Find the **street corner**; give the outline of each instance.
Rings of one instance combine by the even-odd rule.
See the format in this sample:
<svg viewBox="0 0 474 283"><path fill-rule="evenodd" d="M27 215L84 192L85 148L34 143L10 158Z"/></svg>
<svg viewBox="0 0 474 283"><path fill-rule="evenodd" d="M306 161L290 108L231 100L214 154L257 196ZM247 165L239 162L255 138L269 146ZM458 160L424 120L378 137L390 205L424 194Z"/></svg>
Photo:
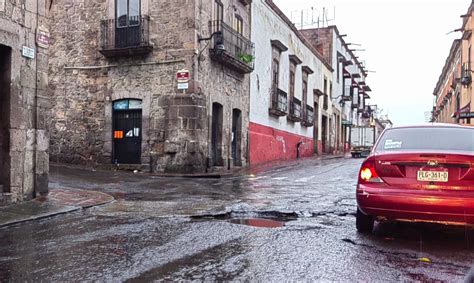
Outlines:
<svg viewBox="0 0 474 283"><path fill-rule="evenodd" d="M75 189L51 189L48 195L37 198L35 201L40 203L45 202L50 202L58 205L80 207L84 209L92 207L97 206L103 205L114 201L115 198L105 193L94 191Z"/></svg>

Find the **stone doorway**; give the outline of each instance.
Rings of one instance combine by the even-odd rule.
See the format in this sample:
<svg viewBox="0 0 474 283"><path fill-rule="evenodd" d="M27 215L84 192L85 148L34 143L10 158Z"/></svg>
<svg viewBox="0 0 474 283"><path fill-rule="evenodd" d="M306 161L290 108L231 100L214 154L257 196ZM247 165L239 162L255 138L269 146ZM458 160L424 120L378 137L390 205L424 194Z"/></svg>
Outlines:
<svg viewBox="0 0 474 283"><path fill-rule="evenodd" d="M322 137L322 153L327 153L327 143L328 131L327 118L324 114L322 117L322 118L321 139Z"/></svg>
<svg viewBox="0 0 474 283"><path fill-rule="evenodd" d="M222 149L223 127L223 106L218 103L213 103L212 108L212 113L211 144L212 166L223 166Z"/></svg>
<svg viewBox="0 0 474 283"><path fill-rule="evenodd" d="M11 60L12 62L11 53L11 48L6 46L0 45L0 193L5 192L10 192L10 115L10 108L11 86Z"/></svg>
<svg viewBox="0 0 474 283"><path fill-rule="evenodd" d="M241 154L242 134L242 114L241 110L237 109L233 109L232 130L232 155L234 166L242 166Z"/></svg>

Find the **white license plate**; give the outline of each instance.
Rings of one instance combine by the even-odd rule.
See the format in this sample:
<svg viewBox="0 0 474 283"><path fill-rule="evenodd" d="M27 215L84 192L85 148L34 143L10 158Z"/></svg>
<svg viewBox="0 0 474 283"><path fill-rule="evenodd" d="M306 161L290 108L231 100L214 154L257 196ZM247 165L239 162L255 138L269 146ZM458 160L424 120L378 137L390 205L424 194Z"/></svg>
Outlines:
<svg viewBox="0 0 474 283"><path fill-rule="evenodd" d="M417 174L417 180L419 181L438 182L448 182L448 172L446 171L427 171L420 170Z"/></svg>

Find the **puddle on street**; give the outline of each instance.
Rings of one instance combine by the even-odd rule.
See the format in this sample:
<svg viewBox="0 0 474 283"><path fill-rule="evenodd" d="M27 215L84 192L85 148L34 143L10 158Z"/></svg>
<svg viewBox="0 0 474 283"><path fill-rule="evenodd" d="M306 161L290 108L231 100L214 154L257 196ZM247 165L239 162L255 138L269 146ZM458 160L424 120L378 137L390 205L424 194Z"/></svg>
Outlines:
<svg viewBox="0 0 474 283"><path fill-rule="evenodd" d="M228 222L235 224L245 225L254 227L265 228L277 228L285 226L285 223L282 221L273 220L260 218L250 218L248 219L229 219Z"/></svg>

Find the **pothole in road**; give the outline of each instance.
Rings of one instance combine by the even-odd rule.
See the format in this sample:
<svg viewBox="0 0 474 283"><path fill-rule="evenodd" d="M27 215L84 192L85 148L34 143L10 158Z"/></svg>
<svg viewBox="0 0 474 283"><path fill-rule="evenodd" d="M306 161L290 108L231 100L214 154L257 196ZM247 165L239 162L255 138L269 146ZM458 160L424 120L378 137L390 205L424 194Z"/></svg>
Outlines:
<svg viewBox="0 0 474 283"><path fill-rule="evenodd" d="M235 224L237 224L255 227L262 228L277 228L285 226L285 222L281 221L259 218L253 218L249 219L229 219L228 222Z"/></svg>
<svg viewBox="0 0 474 283"><path fill-rule="evenodd" d="M207 221L211 220L222 221L228 222L234 224L250 226L260 228L275 228L284 227L286 222L297 220L298 216L296 213L290 212L289 213L272 211L258 212L229 212L220 214L192 216L191 219L194 221Z"/></svg>

